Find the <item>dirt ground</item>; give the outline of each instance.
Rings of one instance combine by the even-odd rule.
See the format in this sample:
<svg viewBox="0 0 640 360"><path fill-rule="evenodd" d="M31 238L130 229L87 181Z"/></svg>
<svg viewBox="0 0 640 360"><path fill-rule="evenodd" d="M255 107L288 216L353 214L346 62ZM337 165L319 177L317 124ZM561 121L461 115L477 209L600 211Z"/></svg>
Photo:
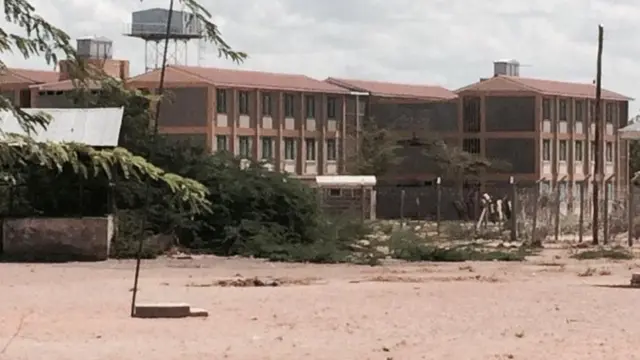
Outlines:
<svg viewBox="0 0 640 360"><path fill-rule="evenodd" d="M186 302L210 311L210 317L167 320L130 319L129 315L134 263L129 261L97 263L41 264L0 264L0 359L91 360L254 359L465 359L640 359L638 348L640 290L626 288L634 269L640 271L640 262L582 261L569 260L563 250L549 251L524 263L498 263L416 264L390 263L377 267L337 265L331 266L276 264L244 259L201 258L188 260L162 259L143 262L139 302ZM236 287L231 279L257 277L266 282L272 281L281 286L255 287Z"/></svg>

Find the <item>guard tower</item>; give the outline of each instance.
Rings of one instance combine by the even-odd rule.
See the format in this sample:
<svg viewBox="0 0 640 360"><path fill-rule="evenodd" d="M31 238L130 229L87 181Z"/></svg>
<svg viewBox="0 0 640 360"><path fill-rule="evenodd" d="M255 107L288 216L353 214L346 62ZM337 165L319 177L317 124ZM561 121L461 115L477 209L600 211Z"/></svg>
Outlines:
<svg viewBox="0 0 640 360"><path fill-rule="evenodd" d="M162 64L167 26L169 15L169 9L154 8L152 9L137 11L132 13L132 21L128 26L127 36L139 38L145 41L145 72L160 68ZM167 64L182 65L188 65L189 43L195 40L198 41L203 38L203 25L196 17L189 13L184 11L173 11L170 27L169 36L169 42L167 52Z"/></svg>

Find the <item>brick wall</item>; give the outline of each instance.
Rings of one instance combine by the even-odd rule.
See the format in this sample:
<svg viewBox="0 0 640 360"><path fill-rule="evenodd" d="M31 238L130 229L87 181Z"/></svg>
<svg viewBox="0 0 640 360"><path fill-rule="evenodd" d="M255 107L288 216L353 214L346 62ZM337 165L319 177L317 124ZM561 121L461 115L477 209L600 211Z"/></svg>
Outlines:
<svg viewBox="0 0 640 360"><path fill-rule="evenodd" d="M73 218L36 218L4 219L2 226L2 249L5 256L10 258L34 261L69 261L73 260L96 261L104 260L108 258L111 240L114 235L114 217Z"/></svg>

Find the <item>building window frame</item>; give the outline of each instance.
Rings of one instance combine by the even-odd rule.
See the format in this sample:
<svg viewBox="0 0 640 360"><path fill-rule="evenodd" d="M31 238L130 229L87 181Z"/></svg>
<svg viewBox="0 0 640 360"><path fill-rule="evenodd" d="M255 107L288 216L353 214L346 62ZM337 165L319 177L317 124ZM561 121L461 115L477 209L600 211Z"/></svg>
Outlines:
<svg viewBox="0 0 640 360"><path fill-rule="evenodd" d="M612 163L614 157L613 142L609 141L608 140L605 144L605 158L607 163Z"/></svg>
<svg viewBox="0 0 640 360"><path fill-rule="evenodd" d="M284 160L291 161L296 159L297 152L296 149L296 139L291 137L286 137L283 139L284 145Z"/></svg>
<svg viewBox="0 0 640 360"><path fill-rule="evenodd" d="M248 91L239 91L238 96L238 111L240 115L249 115L250 107L250 95Z"/></svg>
<svg viewBox="0 0 640 360"><path fill-rule="evenodd" d="M274 159L274 138L269 136L266 136L261 138L261 159L264 160L270 160Z"/></svg>
<svg viewBox="0 0 640 360"><path fill-rule="evenodd" d="M305 155L306 161L311 161L309 162L317 161L317 142L315 138L306 138L305 141L305 150L306 148Z"/></svg>
<svg viewBox="0 0 640 360"><path fill-rule="evenodd" d="M295 116L295 98L293 94L284 94L284 99L283 97L284 105L284 117L290 118Z"/></svg>
<svg viewBox="0 0 640 360"><path fill-rule="evenodd" d="M568 103L567 99L559 99L559 104L558 102L559 107L558 112L559 110L559 120L562 121L567 121L568 117Z"/></svg>
<svg viewBox="0 0 640 360"><path fill-rule="evenodd" d="M272 116L272 109L271 94L269 93L263 93L262 96L262 101L261 105L262 109L262 115L265 116Z"/></svg>
<svg viewBox="0 0 640 360"><path fill-rule="evenodd" d="M327 118L330 119L336 119L337 113L337 98L332 96L331 96L327 98Z"/></svg>
<svg viewBox="0 0 640 360"><path fill-rule="evenodd" d="M250 136L238 136L238 156L244 159L248 159L251 158L253 144L252 143L252 137Z"/></svg>
<svg viewBox="0 0 640 360"><path fill-rule="evenodd" d="M229 151L229 140L228 135L216 135L216 151L218 152L225 151Z"/></svg>
<svg viewBox="0 0 640 360"><path fill-rule="evenodd" d="M584 158L584 154L583 141L581 140L576 140L574 146L574 158L576 162L582 162Z"/></svg>
<svg viewBox="0 0 640 360"><path fill-rule="evenodd" d="M568 158L568 145L567 140L559 140L558 146L558 150L559 154L558 155L558 160L561 162L566 162Z"/></svg>
<svg viewBox="0 0 640 360"><path fill-rule="evenodd" d="M551 140L547 139L543 139L542 142L542 160L546 162L552 161L551 160Z"/></svg>
<svg viewBox="0 0 640 360"><path fill-rule="evenodd" d="M337 142L335 138L330 138L332 139L326 139L327 155L327 161L336 161L337 159Z"/></svg>
<svg viewBox="0 0 640 360"><path fill-rule="evenodd" d="M305 110L306 118L309 119L315 119L316 117L316 100L315 96L311 95L305 95Z"/></svg>
<svg viewBox="0 0 640 360"><path fill-rule="evenodd" d="M219 114L226 114L227 112L227 89L216 89L216 112Z"/></svg>
<svg viewBox="0 0 640 360"><path fill-rule="evenodd" d="M542 101L542 115L543 121L547 121L552 120L552 99L550 98L543 98Z"/></svg>

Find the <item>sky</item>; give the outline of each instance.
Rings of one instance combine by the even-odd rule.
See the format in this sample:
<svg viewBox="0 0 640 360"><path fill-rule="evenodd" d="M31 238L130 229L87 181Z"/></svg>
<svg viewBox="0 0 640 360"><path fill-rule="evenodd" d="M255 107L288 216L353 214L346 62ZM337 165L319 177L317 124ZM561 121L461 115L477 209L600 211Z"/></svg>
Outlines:
<svg viewBox="0 0 640 360"><path fill-rule="evenodd" d="M194 42L188 47L188 65L213 66L275 72L298 73L321 79L331 76L419 84L437 84L455 90L492 74L492 61L500 59L516 59L522 63L521 76L559 80L589 82L595 79L598 25L602 24L605 30L603 58L603 87L640 99L640 45L635 41L640 32L640 0L490 0L199 0L211 12L225 39L236 49L248 53L249 57L241 66L217 57L216 49L211 45ZM131 22L131 12L156 7L168 8L169 0L31 0L38 13L53 24L68 32L74 38L93 35L109 37L113 41L114 58L131 60L131 74L145 72L145 41L123 36ZM25 60L17 55L3 54L1 58L11 66L47 69L52 67L40 59ZM631 105L630 113L640 112L637 103Z"/></svg>

